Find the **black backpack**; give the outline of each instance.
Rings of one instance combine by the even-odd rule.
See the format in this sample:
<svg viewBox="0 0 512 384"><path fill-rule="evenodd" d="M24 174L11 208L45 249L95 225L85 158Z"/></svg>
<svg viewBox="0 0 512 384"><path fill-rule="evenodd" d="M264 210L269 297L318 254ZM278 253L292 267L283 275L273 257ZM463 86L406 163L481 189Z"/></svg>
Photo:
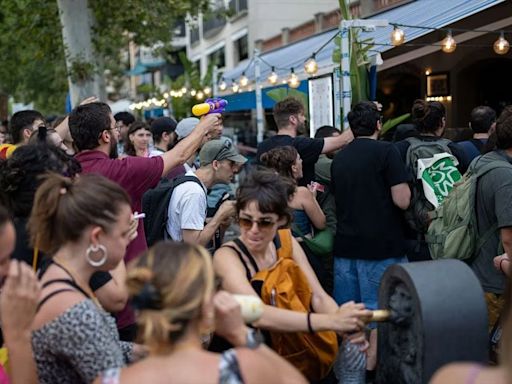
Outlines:
<svg viewBox="0 0 512 384"><path fill-rule="evenodd" d="M143 195L142 202L142 210L145 214L144 223L145 234L147 245L151 246L160 240L169 239L171 238L167 231L168 209L173 190L179 185L186 182L196 182L203 188L202 184L196 176L179 176L171 180L163 178L155 188L149 190Z"/></svg>

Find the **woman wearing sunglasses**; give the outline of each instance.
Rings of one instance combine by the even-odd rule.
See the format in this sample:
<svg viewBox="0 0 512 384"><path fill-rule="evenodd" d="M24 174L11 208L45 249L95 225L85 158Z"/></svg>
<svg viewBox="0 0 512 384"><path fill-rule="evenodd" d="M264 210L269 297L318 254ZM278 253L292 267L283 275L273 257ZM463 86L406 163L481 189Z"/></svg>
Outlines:
<svg viewBox="0 0 512 384"><path fill-rule="evenodd" d="M292 237L289 230L281 230L278 237L278 229L288 224L290 220L288 197L295 190L295 185L291 184L271 170L255 170L242 182L237 192L236 210L240 226L241 236L234 241L226 243L214 254L214 266L216 274L222 279L222 289L234 294L260 295L262 284L253 278L259 272L271 269L283 262L278 253L281 246L286 242L291 243L293 260L305 276L312 292L311 307L303 311L297 311L279 308L266 300L262 317L253 325L260 329L272 332L298 333L309 332L334 331L340 334L360 331L364 326L362 318L370 316L370 312L364 309L364 305L350 302L338 307L334 300L323 290L298 242ZM365 343L364 338L360 337L353 342ZM278 292L279 295L294 294L296 292Z"/></svg>
<svg viewBox="0 0 512 384"><path fill-rule="evenodd" d="M139 310L138 322L140 340L150 348L151 356L127 368L117 368L106 371L93 384L168 383L212 383L231 384L254 383L288 383L301 384L306 382L296 369L265 346L243 322L239 305L232 295L225 292L215 292L215 281L210 254L202 246L183 243L159 242L139 258L129 274L127 282L134 304ZM214 330L232 343L234 347L221 354L209 352L202 348L202 340Z"/></svg>

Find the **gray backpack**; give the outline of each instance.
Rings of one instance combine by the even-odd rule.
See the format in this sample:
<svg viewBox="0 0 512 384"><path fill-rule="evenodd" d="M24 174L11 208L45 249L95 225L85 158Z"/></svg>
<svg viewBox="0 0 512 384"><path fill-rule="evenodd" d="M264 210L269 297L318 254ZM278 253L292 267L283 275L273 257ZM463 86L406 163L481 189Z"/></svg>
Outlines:
<svg viewBox="0 0 512 384"><path fill-rule="evenodd" d="M410 186L411 190L411 202L409 207L405 213L405 217L408 224L415 232L425 234L428 228L430 220L430 213L434 211L435 207L426 199L423 188L422 181L417 179L418 165L418 159L425 159L432 158L435 154L446 153L453 154L448 146L452 141L443 138L433 141L428 141L413 137L404 139L410 143L406 155L406 168L411 175L412 179Z"/></svg>

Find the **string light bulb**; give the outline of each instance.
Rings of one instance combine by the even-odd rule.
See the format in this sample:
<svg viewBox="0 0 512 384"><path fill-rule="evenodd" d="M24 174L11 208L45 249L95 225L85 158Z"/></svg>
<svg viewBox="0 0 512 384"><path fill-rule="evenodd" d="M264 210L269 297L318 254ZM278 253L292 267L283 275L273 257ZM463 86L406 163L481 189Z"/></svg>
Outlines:
<svg viewBox="0 0 512 384"><path fill-rule="evenodd" d="M196 95L196 99L198 100L202 100L204 97L204 95L203 91L198 91Z"/></svg>
<svg viewBox="0 0 512 384"><path fill-rule="evenodd" d="M397 26L394 26L393 30L391 34L391 41L392 45L397 46L398 46L404 43L405 39L405 34L403 30Z"/></svg>
<svg viewBox="0 0 512 384"><path fill-rule="evenodd" d="M209 96L211 93L211 88L207 86L207 87L204 88L203 91L206 96Z"/></svg>
<svg viewBox="0 0 512 384"><path fill-rule="evenodd" d="M232 84L231 88L233 93L237 93L239 90L239 86L233 78L232 83Z"/></svg>
<svg viewBox="0 0 512 384"><path fill-rule="evenodd" d="M219 84L219 88L221 91L225 91L227 88L227 84L224 80L223 78Z"/></svg>
<svg viewBox="0 0 512 384"><path fill-rule="evenodd" d="M455 51L457 45L455 40L452 36L452 35L451 31L448 31L447 35L443 41L441 42L442 46L442 51L446 53L451 53Z"/></svg>
<svg viewBox="0 0 512 384"><path fill-rule="evenodd" d="M509 42L505 39L504 34L504 32L501 32L499 38L494 42L493 47L495 53L501 55L508 53L510 46Z"/></svg>
<svg viewBox="0 0 512 384"><path fill-rule="evenodd" d="M187 86L186 88L185 86L181 88L181 91L184 95L187 91Z"/></svg>
<svg viewBox="0 0 512 384"><path fill-rule="evenodd" d="M278 76L276 72L275 71L275 67L272 67L271 70L272 71L268 78L269 83L273 85L277 83L278 79Z"/></svg>
<svg viewBox="0 0 512 384"><path fill-rule="evenodd" d="M300 81L294 71L294 68L291 68L291 73L287 81L290 88L298 88L300 84Z"/></svg>
<svg viewBox="0 0 512 384"><path fill-rule="evenodd" d="M307 73L310 75L314 75L317 73L318 69L318 65L315 59L315 54L313 54L305 63L304 68L306 73Z"/></svg>
<svg viewBox="0 0 512 384"><path fill-rule="evenodd" d="M192 97L196 96L196 92L197 94L196 90L192 89L190 92L190 94Z"/></svg>
<svg viewBox="0 0 512 384"><path fill-rule="evenodd" d="M245 77L245 72L243 72L242 75L239 80L239 83L241 87L246 87L248 85L249 81L249 80L246 75Z"/></svg>

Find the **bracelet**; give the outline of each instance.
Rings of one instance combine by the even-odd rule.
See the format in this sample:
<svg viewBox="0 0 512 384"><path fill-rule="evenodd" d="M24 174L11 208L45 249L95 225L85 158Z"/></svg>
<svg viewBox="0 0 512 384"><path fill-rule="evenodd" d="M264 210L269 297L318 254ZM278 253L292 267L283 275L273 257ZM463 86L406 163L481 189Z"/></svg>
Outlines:
<svg viewBox="0 0 512 384"><path fill-rule="evenodd" d="M509 262L511 261L507 258L504 258L500 261L499 268L501 272L506 274L507 273L503 270L502 266L502 263L505 261Z"/></svg>
<svg viewBox="0 0 512 384"><path fill-rule="evenodd" d="M311 314L313 313L309 312L307 314L307 325L309 333L314 333L314 331L312 327L311 320Z"/></svg>

